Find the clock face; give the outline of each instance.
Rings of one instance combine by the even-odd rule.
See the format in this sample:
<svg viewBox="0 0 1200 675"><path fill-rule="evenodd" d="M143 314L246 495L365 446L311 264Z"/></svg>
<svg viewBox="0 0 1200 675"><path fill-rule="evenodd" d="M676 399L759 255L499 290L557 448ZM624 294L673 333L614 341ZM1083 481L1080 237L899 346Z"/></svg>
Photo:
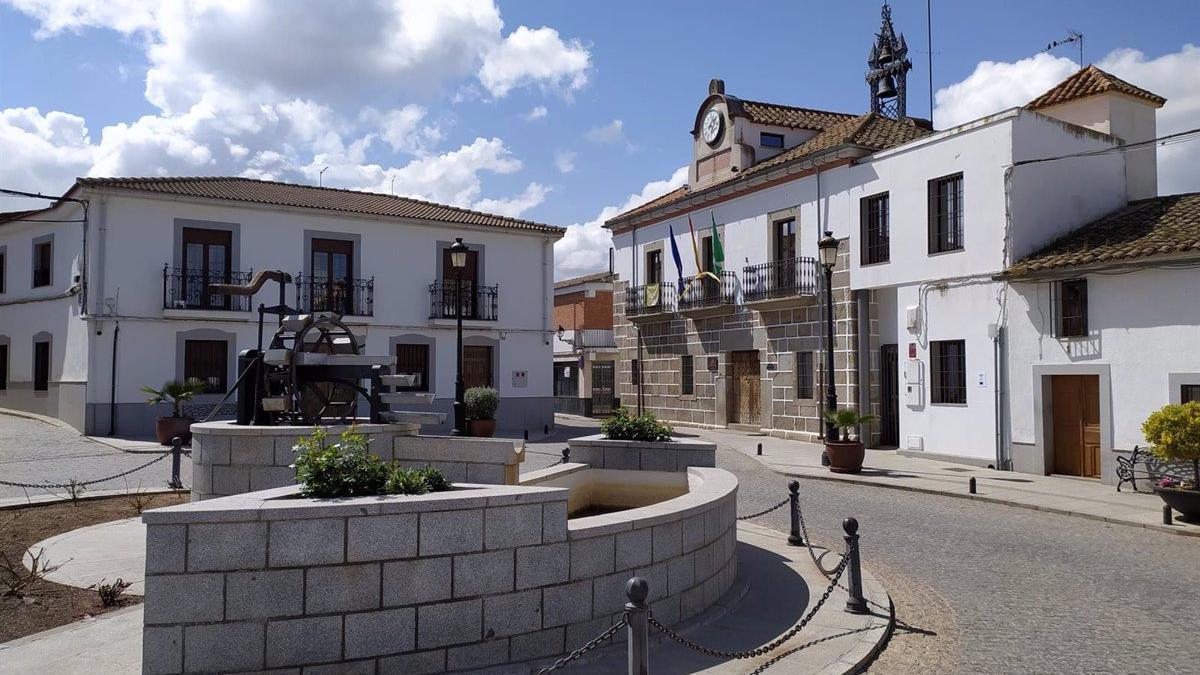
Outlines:
<svg viewBox="0 0 1200 675"><path fill-rule="evenodd" d="M720 136L722 128L722 117L718 110L712 108L705 116L702 123L702 137L704 141L710 144L715 144Z"/></svg>

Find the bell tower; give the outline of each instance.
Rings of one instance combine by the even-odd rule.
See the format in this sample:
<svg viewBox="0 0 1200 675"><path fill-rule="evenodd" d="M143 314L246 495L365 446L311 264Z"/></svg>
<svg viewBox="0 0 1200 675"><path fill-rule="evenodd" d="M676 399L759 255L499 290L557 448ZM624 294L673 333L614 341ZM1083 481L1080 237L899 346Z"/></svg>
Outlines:
<svg viewBox="0 0 1200 675"><path fill-rule="evenodd" d="M907 44L902 33L898 38L893 27L891 6L884 2L881 11L881 28L871 49L867 61L869 68L865 78L869 87L870 111L890 118L899 120L906 116L906 75L912 67L911 61L907 58Z"/></svg>

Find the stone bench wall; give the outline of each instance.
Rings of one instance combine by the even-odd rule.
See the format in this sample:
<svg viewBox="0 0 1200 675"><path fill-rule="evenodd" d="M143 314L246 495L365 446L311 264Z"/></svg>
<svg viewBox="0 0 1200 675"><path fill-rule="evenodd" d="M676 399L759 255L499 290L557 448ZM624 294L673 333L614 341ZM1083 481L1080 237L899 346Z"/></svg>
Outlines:
<svg viewBox="0 0 1200 675"><path fill-rule="evenodd" d="M667 442L647 442L607 439L598 434L569 440L570 461L589 464L595 468L662 471L686 471L688 467L716 467L716 444L684 438L675 438Z"/></svg>
<svg viewBox="0 0 1200 675"><path fill-rule="evenodd" d="M313 427L293 426L240 426L227 421L192 424L192 500L196 501L251 492L295 484L294 453L292 449L299 439L310 434ZM524 459L524 443L518 440L459 438L418 436L418 424L364 424L355 425L356 430L368 436L370 452L389 462L395 460L406 466L436 466L452 481L491 484L516 484L519 464ZM340 425L327 426L332 440L347 427Z"/></svg>
<svg viewBox="0 0 1200 675"><path fill-rule="evenodd" d="M736 574L736 478L721 470L696 469L691 477L697 490L675 500L617 514L566 521L566 490L555 488L485 486L413 497L359 498L335 502L282 498L296 494L292 487L146 511L147 547L143 648L143 673L168 673L332 666L337 672L405 673L465 669L554 657L578 647L612 624L622 611L625 581L636 574L649 580L651 606L658 619L671 625L712 605L730 587Z"/></svg>

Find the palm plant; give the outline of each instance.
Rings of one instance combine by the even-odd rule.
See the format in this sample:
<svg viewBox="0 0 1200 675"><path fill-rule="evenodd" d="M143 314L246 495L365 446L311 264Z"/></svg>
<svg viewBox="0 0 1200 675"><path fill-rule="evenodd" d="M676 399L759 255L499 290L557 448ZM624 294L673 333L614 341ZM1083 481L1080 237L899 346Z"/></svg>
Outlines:
<svg viewBox="0 0 1200 675"><path fill-rule="evenodd" d="M840 408L842 409L830 410L825 411L824 416L825 421L841 430L841 436L840 440L844 442L849 441L849 431L853 429L857 430L860 425L874 421L875 417L872 415L863 415L853 408Z"/></svg>
<svg viewBox="0 0 1200 675"><path fill-rule="evenodd" d="M141 386L141 391L148 395L147 404L152 405L167 403L172 404L172 417L177 418L182 417L182 405L207 389L206 383L198 378L189 378L183 382L175 381L167 381L160 390L149 386Z"/></svg>

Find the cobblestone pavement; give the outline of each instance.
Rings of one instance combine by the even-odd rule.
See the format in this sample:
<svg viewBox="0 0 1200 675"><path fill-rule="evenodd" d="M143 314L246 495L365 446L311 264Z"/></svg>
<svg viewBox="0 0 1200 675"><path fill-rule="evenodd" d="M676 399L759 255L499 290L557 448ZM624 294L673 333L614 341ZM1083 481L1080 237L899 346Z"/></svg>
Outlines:
<svg viewBox="0 0 1200 675"><path fill-rule="evenodd" d="M0 413L0 481L27 483L66 483L72 478L83 481L106 477L131 469L154 459L153 454L130 454L88 439L74 431L46 422ZM171 461L169 457L127 477L107 481L91 486L88 490L133 490L165 487L171 473ZM25 497L28 491L15 487L0 485L0 498ZM181 476L184 484L190 484L190 460L185 456L181 464ZM28 496L45 495L48 491L29 489Z"/></svg>
<svg viewBox="0 0 1200 675"><path fill-rule="evenodd" d="M870 671L885 673L1195 673L1200 651L1193 629L1200 623L1200 541L1136 528L994 504L852 484L807 480L801 482L801 500L810 532L818 545L841 546L841 518L853 515L861 521L863 563L879 577L894 598L901 627ZM786 495L786 480L739 451L720 450L717 464L739 475L739 512L747 513L769 506ZM759 522L784 531L788 527L787 511L782 508Z"/></svg>

